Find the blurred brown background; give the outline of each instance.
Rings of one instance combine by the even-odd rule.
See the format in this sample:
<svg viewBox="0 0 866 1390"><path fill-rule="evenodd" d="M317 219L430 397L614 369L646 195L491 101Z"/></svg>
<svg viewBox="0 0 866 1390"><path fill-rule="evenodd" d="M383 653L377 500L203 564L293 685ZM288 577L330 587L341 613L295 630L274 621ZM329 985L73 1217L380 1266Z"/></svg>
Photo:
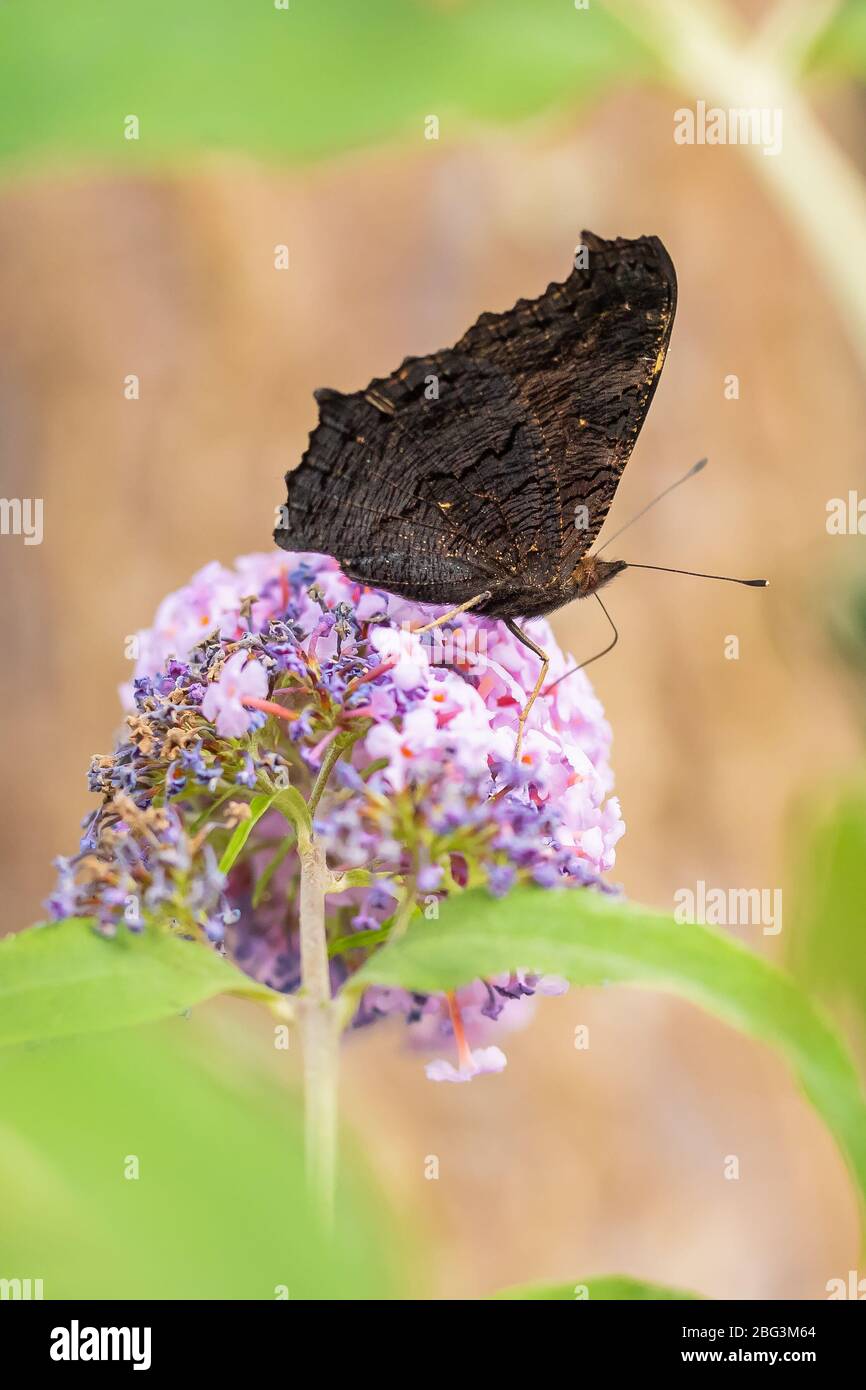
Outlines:
<svg viewBox="0 0 866 1390"><path fill-rule="evenodd" d="M417 142L288 173L224 156L188 174L54 176L8 182L0 194L0 405L4 494L45 498L45 540L39 548L2 540L4 771L2 867L7 928L35 919L52 882L51 856L75 847L89 755L108 748L120 719L115 687L129 676L123 638L149 621L160 598L208 560L268 547L283 471L298 460L315 417L312 390L322 384L353 390L403 357L451 343L482 309L500 309L564 276L583 226L606 236L660 234L678 267L678 320L660 389L615 504L615 526L705 453L712 466L627 535L621 553L631 559L772 578L766 593L653 574L626 574L609 593L621 645L592 672L614 730L614 766L628 828L615 871L630 897L670 909L675 889L696 884L775 888L783 883L784 821L792 799L861 755L855 717L822 635L820 598L863 541L827 537L825 502L861 484L866 412L858 366L809 253L759 185L741 149L678 148L670 138L672 97L635 91L608 97L587 114L460 142ZM532 1029L510 1040L508 1072L470 1087L431 1087L396 1029L372 1030L348 1046L346 1114L406 1220L421 1220L431 1254L419 1281L445 1297L474 1296L511 1282L622 1271L728 1298L816 1297L858 1262L855 1199L834 1146L775 1058L686 1006L641 992L597 989L544 1002ZM583 657L604 641L596 613L575 606L553 618L558 638ZM862 149L863 110L840 96L824 113L849 147ZM779 953L780 942L745 927L736 933L757 950ZM241 1006L219 1006L263 1037L270 1026ZM291 270L274 271L276 243L290 245ZM574 1051L575 1024L589 1024L590 1051ZM141 400L123 398L127 373L141 376ZM425 1155L440 1156L440 1181L424 1181ZM739 1156L740 1181L725 1181L725 1156ZM725 376L739 376L739 401L724 398ZM723 655L729 634L740 638L739 661Z"/></svg>

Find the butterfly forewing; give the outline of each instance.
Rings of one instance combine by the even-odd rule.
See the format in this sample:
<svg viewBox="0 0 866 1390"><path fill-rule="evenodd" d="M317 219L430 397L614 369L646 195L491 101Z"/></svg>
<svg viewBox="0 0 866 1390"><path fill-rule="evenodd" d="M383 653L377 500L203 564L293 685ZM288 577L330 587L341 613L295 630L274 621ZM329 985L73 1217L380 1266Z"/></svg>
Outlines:
<svg viewBox="0 0 866 1390"><path fill-rule="evenodd" d="M583 233L589 263L533 301L522 300L506 313L482 315L453 348L405 361L396 372L353 394L319 391L320 419L299 467L288 475L287 521L274 535L284 548L329 553L355 578L421 601L458 604L484 589L493 593L485 611L518 616L559 606L558 591L601 527L651 401L664 358L675 312L676 280L671 262L658 238L607 241Z"/></svg>

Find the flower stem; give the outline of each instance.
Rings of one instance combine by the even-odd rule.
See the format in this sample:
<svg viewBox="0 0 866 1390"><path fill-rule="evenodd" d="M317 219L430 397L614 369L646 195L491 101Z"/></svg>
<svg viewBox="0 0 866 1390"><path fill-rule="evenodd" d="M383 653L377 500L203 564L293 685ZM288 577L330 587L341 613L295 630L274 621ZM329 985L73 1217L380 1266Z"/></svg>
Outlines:
<svg viewBox="0 0 866 1390"><path fill-rule="evenodd" d="M299 908L302 988L297 1003L302 1044L307 1178L311 1194L326 1225L330 1227L333 1221L336 1173L339 1030L336 1007L331 995L325 919L325 895L329 876L324 851L314 836L305 836L299 844L300 872Z"/></svg>
<svg viewBox="0 0 866 1390"><path fill-rule="evenodd" d="M825 130L798 87L789 66L814 42L816 21L822 16L827 24L838 5L822 4L817 16L814 2L785 7L787 36L781 65L766 32L750 45L732 7L710 0L697 5L689 0L608 0L608 7L654 49L666 69L689 93L695 92L725 108L769 107L783 110L785 151L767 158L761 146L749 142L744 149L816 259L817 270L835 298L836 307L862 364L866 368L866 280L861 273L866 254L866 189L854 163ZM805 27L798 37L796 23Z"/></svg>
<svg viewBox="0 0 866 1390"><path fill-rule="evenodd" d="M344 1012L338 999L332 998L331 990L325 906L326 894L333 886L333 878L327 864L325 852L313 829L313 816L331 773L340 756L360 737L360 731L343 730L328 745L307 804L292 786L275 795L275 804L292 823L297 835L297 850L300 867L299 911L301 986L297 999L297 1016L302 1048L307 1182L311 1196L328 1230L333 1226L337 1159L338 1115L339 1043Z"/></svg>
<svg viewBox="0 0 866 1390"><path fill-rule="evenodd" d="M311 817L316 809L331 773L336 763L342 755L359 738L359 732L351 731L342 731L336 735L326 749L313 787L308 802L309 810Z"/></svg>

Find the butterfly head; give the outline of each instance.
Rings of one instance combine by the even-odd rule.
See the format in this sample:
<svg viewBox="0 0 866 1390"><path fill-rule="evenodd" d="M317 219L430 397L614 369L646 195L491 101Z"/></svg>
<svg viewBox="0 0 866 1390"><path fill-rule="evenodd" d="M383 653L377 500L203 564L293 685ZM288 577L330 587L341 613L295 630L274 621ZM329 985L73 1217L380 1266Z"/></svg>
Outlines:
<svg viewBox="0 0 866 1390"><path fill-rule="evenodd" d="M570 576L570 583L574 590L574 597L579 598L587 596L601 588L627 567L626 562L617 560L609 561L594 555L586 555L581 558Z"/></svg>

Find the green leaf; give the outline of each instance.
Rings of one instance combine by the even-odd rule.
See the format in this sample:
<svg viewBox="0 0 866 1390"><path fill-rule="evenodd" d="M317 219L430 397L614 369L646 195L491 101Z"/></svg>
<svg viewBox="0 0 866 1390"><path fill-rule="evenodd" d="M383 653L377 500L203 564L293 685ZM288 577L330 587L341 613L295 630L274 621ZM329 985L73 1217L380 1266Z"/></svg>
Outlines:
<svg viewBox="0 0 866 1390"><path fill-rule="evenodd" d="M792 908L787 936L790 962L795 975L834 1006L849 1005L862 1037L866 1036L866 933L862 928L866 888L866 785L856 782L816 796L814 788L800 810L794 839Z"/></svg>
<svg viewBox="0 0 866 1390"><path fill-rule="evenodd" d="M278 11L270 0L244 5L230 0L149 0L144 24L141 6L131 0L76 0L74 5L57 5L54 0L29 0L0 7L0 158L23 163L87 160L110 161L133 174L142 167L208 150L238 151L274 159L309 160L394 137L411 138L416 148L425 148L424 120L431 111L441 119L439 147L464 134L476 121L523 118L588 97L604 86L653 70L655 65L636 38L598 3L579 13L569 0L466 0L447 6L419 0L292 0L290 10ZM139 117L140 139L123 138L126 115Z"/></svg>
<svg viewBox="0 0 866 1390"><path fill-rule="evenodd" d="M273 875L296 844L296 838L290 835L285 837L256 881L254 886L252 898L252 906L255 910L264 899L268 890Z"/></svg>
<svg viewBox="0 0 866 1390"><path fill-rule="evenodd" d="M71 919L28 929L0 940L0 1045L110 1030L175 1015L205 1000L226 992L269 1002L282 997L251 979L209 947L152 926L137 934L121 929L113 939L100 936L87 919Z"/></svg>
<svg viewBox="0 0 866 1390"><path fill-rule="evenodd" d="M349 869L333 875L326 891L330 893L341 893L352 887L369 887L376 882L375 874L371 871L366 869Z"/></svg>
<svg viewBox="0 0 866 1390"><path fill-rule="evenodd" d="M274 804L294 826L300 843L312 835L312 822L308 806L304 799L295 787L289 786L276 793L274 797Z"/></svg>
<svg viewBox="0 0 866 1390"><path fill-rule="evenodd" d="M809 55L808 67L820 72L829 71L860 79L866 78L866 7L861 0L848 0L832 16L826 28L817 38Z"/></svg>
<svg viewBox="0 0 866 1390"><path fill-rule="evenodd" d="M0 1056L3 1121L0 1130L0 1245L3 1275L41 1277L45 1299L275 1300L285 1288L291 1300L394 1298L408 1287L395 1267L395 1223L345 1142L334 1239L322 1232L304 1184L302 1124L292 1086L297 1069L293 1051L275 1051L270 1021L223 1010L111 1034L6 1050Z"/></svg>
<svg viewBox="0 0 866 1390"><path fill-rule="evenodd" d="M453 989L474 979L520 968L563 975L576 984L624 983L671 991L704 1008L743 1033L776 1048L792 1068L809 1099L831 1130L852 1170L862 1198L866 1204L866 1107L856 1070L837 1035L793 980L725 935L698 925L678 924L671 918L589 890L558 891L524 888L498 900L477 889L442 903L440 922L416 921L402 938L373 954L350 982L353 993L371 984L398 986L422 993Z"/></svg>
<svg viewBox="0 0 866 1390"><path fill-rule="evenodd" d="M568 1283L537 1283L510 1287L493 1295L494 1300L545 1301L695 1301L702 1297L693 1293L641 1281L625 1276L606 1276Z"/></svg>
<svg viewBox="0 0 866 1390"><path fill-rule="evenodd" d="M240 821L233 832L219 863L220 872L224 874L228 873L238 858L254 826L274 802L276 793L255 796L249 804L251 813L248 818Z"/></svg>
<svg viewBox="0 0 866 1390"><path fill-rule="evenodd" d="M349 934L332 939L328 944L328 955L333 958L355 949L366 949L387 942L392 932L393 920L386 926Z"/></svg>

